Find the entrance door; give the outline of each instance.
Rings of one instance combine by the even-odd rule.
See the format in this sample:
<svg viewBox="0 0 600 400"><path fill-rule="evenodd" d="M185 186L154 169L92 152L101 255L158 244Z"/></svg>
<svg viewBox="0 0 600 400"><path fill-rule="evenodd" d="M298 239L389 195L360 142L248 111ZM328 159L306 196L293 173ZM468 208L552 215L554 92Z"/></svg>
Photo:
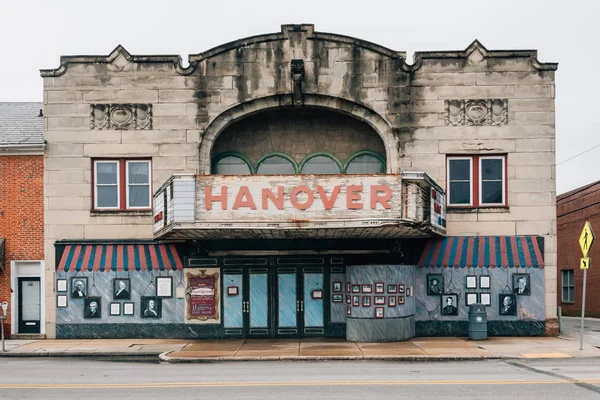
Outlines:
<svg viewBox="0 0 600 400"><path fill-rule="evenodd" d="M18 278L18 321L19 333L40 333L41 300L40 281L40 277L34 277L30 278Z"/></svg>

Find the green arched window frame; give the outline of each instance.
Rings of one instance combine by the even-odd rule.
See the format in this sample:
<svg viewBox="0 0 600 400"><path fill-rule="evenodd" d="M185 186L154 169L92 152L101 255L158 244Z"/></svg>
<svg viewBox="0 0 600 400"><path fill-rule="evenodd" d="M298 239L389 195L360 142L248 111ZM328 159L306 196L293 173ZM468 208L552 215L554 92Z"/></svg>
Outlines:
<svg viewBox="0 0 600 400"><path fill-rule="evenodd" d="M245 162L249 169L250 173L250 174L254 174L254 172L253 167L251 161L243 154L238 152L234 152L228 151L230 152L225 152L217 154L213 159L211 163L211 174L215 174L216 164L222 159L226 157L236 157L240 159Z"/></svg>
<svg viewBox="0 0 600 400"><path fill-rule="evenodd" d="M257 161L253 170L252 171L253 174L258 174L258 170L261 164L268 159L274 157L280 157L285 159L289 161L292 165L294 169L294 174L298 174L299 168L297 162L290 156L284 153L278 152L271 152L264 155Z"/></svg>
<svg viewBox="0 0 600 400"><path fill-rule="evenodd" d="M303 159L299 166L299 173L303 174L303 170L305 165L313 158L317 157L318 156L323 156L331 159L336 164L338 168L338 173L336 174L342 174L343 172L343 166L340 160L334 155L330 153L326 152L316 152L310 154Z"/></svg>
<svg viewBox="0 0 600 400"><path fill-rule="evenodd" d="M344 175L347 173L347 169L351 162L356 158L360 156L367 155L372 156L378 159L381 164L380 173L385 173L387 169L385 157L378 153L370 150L363 150L356 152L349 157L346 161L343 166Z"/></svg>

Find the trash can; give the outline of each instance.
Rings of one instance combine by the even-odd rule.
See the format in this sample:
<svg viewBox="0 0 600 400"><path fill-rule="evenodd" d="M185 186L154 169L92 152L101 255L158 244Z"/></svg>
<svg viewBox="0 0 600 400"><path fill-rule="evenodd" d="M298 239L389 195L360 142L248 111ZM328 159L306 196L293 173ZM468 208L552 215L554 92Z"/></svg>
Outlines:
<svg viewBox="0 0 600 400"><path fill-rule="evenodd" d="M468 332L470 340L483 340L487 339L487 314L485 305L481 304L471 304L469 310L469 317Z"/></svg>

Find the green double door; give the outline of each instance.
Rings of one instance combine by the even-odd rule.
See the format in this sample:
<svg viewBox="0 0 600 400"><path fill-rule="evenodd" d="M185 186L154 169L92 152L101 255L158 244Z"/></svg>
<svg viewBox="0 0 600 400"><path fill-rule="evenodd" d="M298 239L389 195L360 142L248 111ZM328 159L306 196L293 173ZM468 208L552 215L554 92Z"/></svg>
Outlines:
<svg viewBox="0 0 600 400"><path fill-rule="evenodd" d="M325 310L328 303L328 299L325 288L325 269L321 267L297 267L293 266L263 267L249 267L241 269L223 268L223 325L225 336L236 337L251 337L262 338L321 336L325 336Z"/></svg>

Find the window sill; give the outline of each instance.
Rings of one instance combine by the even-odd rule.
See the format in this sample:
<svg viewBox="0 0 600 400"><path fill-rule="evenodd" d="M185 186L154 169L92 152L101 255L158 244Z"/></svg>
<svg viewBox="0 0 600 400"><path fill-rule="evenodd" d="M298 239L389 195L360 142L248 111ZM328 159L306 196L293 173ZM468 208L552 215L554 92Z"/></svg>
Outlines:
<svg viewBox="0 0 600 400"><path fill-rule="evenodd" d="M100 216L104 216L108 215L113 216L153 216L153 210L108 210L104 211L96 210L91 210L89 215L93 217Z"/></svg>
<svg viewBox="0 0 600 400"><path fill-rule="evenodd" d="M510 208L508 206L496 207L453 207L447 206L446 213L502 213L506 213L510 212Z"/></svg>
<svg viewBox="0 0 600 400"><path fill-rule="evenodd" d="M561 301L561 305L573 305L576 303L574 302L569 302Z"/></svg>

